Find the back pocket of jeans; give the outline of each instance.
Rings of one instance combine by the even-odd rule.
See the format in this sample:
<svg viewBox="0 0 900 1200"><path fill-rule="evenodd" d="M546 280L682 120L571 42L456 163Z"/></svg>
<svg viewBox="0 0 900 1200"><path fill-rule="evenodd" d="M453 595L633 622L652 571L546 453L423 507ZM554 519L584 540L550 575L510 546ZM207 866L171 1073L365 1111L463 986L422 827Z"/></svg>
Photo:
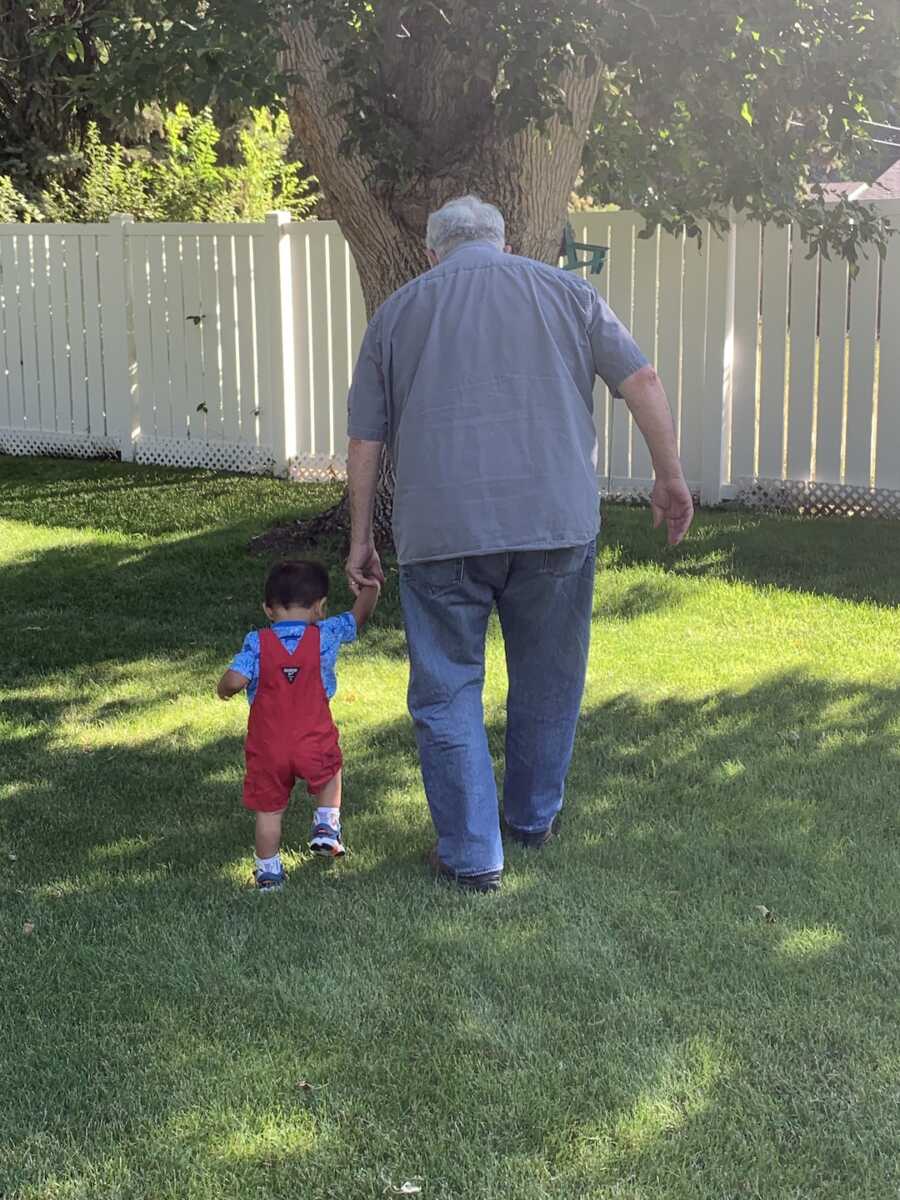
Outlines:
<svg viewBox="0 0 900 1200"><path fill-rule="evenodd" d="M563 577L576 574L584 568L592 548L591 544L572 547L557 548L545 551L541 571L559 577Z"/></svg>
<svg viewBox="0 0 900 1200"><path fill-rule="evenodd" d="M464 558L408 564L402 568L402 573L407 583L419 591L435 597L452 590L462 583L464 572Z"/></svg>

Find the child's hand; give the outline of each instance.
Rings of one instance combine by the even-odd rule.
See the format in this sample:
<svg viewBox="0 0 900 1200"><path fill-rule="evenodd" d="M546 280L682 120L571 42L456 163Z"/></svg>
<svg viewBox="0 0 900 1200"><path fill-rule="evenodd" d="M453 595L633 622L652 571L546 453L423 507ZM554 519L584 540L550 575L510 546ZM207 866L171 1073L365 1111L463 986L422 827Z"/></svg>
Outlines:
<svg viewBox="0 0 900 1200"><path fill-rule="evenodd" d="M381 589L381 581L373 578L361 586L356 598L352 611L358 630L362 629L372 614L377 604Z"/></svg>

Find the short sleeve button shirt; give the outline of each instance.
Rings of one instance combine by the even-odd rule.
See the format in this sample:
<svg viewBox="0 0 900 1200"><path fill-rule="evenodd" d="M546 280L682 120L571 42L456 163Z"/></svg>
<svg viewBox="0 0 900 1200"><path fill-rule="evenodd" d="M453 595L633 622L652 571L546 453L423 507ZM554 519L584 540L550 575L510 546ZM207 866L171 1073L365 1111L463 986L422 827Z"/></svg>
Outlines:
<svg viewBox="0 0 900 1200"><path fill-rule="evenodd" d="M341 646L355 641L357 636L357 625L352 613L346 612L318 623L320 634L320 661L322 682L327 696L330 700L337 690L336 665ZM241 649L232 660L229 668L248 678L247 695L248 701L252 704L257 690L259 675L259 630L251 630L246 636ZM289 654L294 652L309 625L303 622L282 621L273 623L271 627Z"/></svg>
<svg viewBox="0 0 900 1200"><path fill-rule="evenodd" d="M598 506L593 391L598 374L616 395L620 383L648 362L631 336L592 285L574 275L526 258L508 255L489 243L473 242L458 248L434 268L399 290L377 311L366 332L349 398L349 436L388 443L395 468L394 537L401 563L586 543L598 534Z"/></svg>

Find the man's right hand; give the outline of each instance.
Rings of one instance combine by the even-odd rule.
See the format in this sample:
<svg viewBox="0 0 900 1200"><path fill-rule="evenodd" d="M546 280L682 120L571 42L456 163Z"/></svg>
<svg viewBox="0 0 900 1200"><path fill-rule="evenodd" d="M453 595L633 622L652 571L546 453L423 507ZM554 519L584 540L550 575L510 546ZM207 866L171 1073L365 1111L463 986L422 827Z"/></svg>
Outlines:
<svg viewBox="0 0 900 1200"><path fill-rule="evenodd" d="M647 444L654 466L656 481L651 497L654 528L666 521L669 545L676 545L684 538L693 518L693 502L685 480L679 459L673 419L662 383L653 367L646 364L620 383L619 389Z"/></svg>
<svg viewBox="0 0 900 1200"><path fill-rule="evenodd" d="M694 510L691 494L683 475L670 479L657 479L651 495L651 503L654 528L658 528L665 520L667 526L668 544L674 546L681 542L685 536L693 520Z"/></svg>
<svg viewBox="0 0 900 1200"><path fill-rule="evenodd" d="M379 557L373 541L359 544L351 544L350 553L345 565L345 570L350 588L354 595L358 596L363 587L376 585L380 587L384 584L385 578Z"/></svg>

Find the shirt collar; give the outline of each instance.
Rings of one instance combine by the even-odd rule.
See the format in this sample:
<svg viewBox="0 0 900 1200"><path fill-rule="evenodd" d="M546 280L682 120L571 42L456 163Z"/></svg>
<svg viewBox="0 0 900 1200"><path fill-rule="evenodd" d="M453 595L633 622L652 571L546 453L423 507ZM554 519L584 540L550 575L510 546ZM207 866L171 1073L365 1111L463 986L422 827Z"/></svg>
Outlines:
<svg viewBox="0 0 900 1200"><path fill-rule="evenodd" d="M463 254L476 253L480 256L491 257L504 255L504 251L491 242L479 240L480 241L468 241L456 247L440 261L440 266Z"/></svg>

